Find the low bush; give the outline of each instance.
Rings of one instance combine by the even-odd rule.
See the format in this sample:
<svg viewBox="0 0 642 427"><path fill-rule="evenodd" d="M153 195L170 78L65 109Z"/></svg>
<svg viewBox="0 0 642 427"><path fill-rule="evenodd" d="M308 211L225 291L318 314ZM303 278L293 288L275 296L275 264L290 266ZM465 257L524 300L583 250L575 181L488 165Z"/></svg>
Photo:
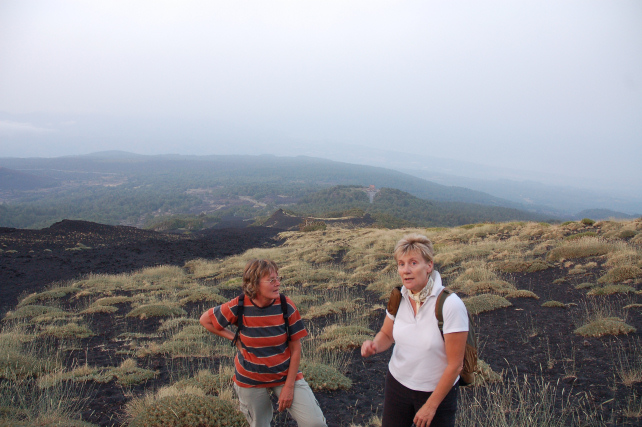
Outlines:
<svg viewBox="0 0 642 427"><path fill-rule="evenodd" d="M62 339L72 339L70 338L82 339L90 337L95 335L88 327L84 325L80 325L74 322L73 322L62 325L52 325L45 328L40 334L42 336L48 336L57 338Z"/></svg>
<svg viewBox="0 0 642 427"><path fill-rule="evenodd" d="M63 313L62 309L54 307L38 305L29 305L18 308L14 311L9 311L6 315L5 320L16 319L29 319L41 315L50 314Z"/></svg>
<svg viewBox="0 0 642 427"><path fill-rule="evenodd" d="M631 279L642 277L642 269L632 265L625 265L623 266L617 266L607 271L607 273L603 276L598 279L598 283L615 283L620 282Z"/></svg>
<svg viewBox="0 0 642 427"><path fill-rule="evenodd" d="M336 369L326 364L311 362L303 360L300 365L300 367L305 379L313 390L325 390L350 389L352 385L352 381L341 373Z"/></svg>
<svg viewBox="0 0 642 427"><path fill-rule="evenodd" d="M136 308L130 311L125 317L137 317L143 319L153 317L173 317L184 316L188 313L181 308L168 306L163 304L148 304Z"/></svg>
<svg viewBox="0 0 642 427"><path fill-rule="evenodd" d="M546 259L550 262L555 262L564 259L569 259L584 258L594 256L605 255L612 249L612 245L607 242L606 241L596 237L584 237L579 239L568 241L555 248L548 252Z"/></svg>
<svg viewBox="0 0 642 427"><path fill-rule="evenodd" d="M511 291L504 295L505 298L528 298L539 299L539 296L534 293L534 292L526 290L520 290L522 289L518 290Z"/></svg>
<svg viewBox="0 0 642 427"><path fill-rule="evenodd" d="M66 287L62 287L56 288L46 291L32 294L24 298L17 306L20 307L43 301L48 301L57 299L65 297L70 294L74 294L80 291L81 289L77 287L71 286Z"/></svg>
<svg viewBox="0 0 642 427"><path fill-rule="evenodd" d="M605 318L597 319L576 329L574 333L582 336L591 337L600 337L606 335L616 335L632 333L636 333L636 328L625 323L624 320L616 317L609 318Z"/></svg>
<svg viewBox="0 0 642 427"><path fill-rule="evenodd" d="M587 292L587 295L595 296L600 295L611 295L621 293L629 293L636 292L636 289L630 286L624 285L618 285L610 284L612 285L607 285L603 287L594 287Z"/></svg>
<svg viewBox="0 0 642 427"><path fill-rule="evenodd" d="M594 225L595 223L595 221L591 219L587 218L583 218L580 222L585 225L590 226Z"/></svg>
<svg viewBox="0 0 642 427"><path fill-rule="evenodd" d="M247 421L240 411L232 402L215 397L188 393L184 391L180 394L174 394L154 399L141 405L137 412L131 415L129 427L182 427L203 426L220 427L224 426L231 427L243 427L247 425Z"/></svg>
<svg viewBox="0 0 642 427"><path fill-rule="evenodd" d="M559 301L554 300L550 300L545 302L542 304L542 307L555 308L567 308L567 305Z"/></svg>
<svg viewBox="0 0 642 427"><path fill-rule="evenodd" d="M512 305L507 299L498 295L486 294L465 298L463 301L465 304L469 313L473 315L476 315L483 312L492 311L501 308L507 307Z"/></svg>

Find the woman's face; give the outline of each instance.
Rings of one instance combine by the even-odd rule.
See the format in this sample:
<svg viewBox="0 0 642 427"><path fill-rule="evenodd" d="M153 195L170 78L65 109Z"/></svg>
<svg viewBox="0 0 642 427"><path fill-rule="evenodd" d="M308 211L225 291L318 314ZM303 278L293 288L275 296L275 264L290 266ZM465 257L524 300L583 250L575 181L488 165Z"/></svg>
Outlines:
<svg viewBox="0 0 642 427"><path fill-rule="evenodd" d="M267 274L266 274L260 279L256 297L259 302L270 302L274 299L279 298L280 281L278 278L278 272L272 272Z"/></svg>
<svg viewBox="0 0 642 427"><path fill-rule="evenodd" d="M424 288L428 281L428 279L433 270L433 261L427 262L419 252L411 251L399 257L397 261L398 272L404 286L415 293Z"/></svg>

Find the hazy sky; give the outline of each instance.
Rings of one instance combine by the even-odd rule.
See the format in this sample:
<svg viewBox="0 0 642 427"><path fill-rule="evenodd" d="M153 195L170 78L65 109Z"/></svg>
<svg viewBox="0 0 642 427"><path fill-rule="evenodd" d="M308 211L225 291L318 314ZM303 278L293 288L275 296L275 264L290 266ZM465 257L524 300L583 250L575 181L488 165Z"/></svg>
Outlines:
<svg viewBox="0 0 642 427"><path fill-rule="evenodd" d="M334 147L362 146L408 153L408 159L431 156L537 172L586 177L593 181L642 182L642 1L630 1L347 1L241 1L124 1L0 0L0 156L54 156L117 149L143 153L225 154L248 151L299 154L328 143Z"/></svg>

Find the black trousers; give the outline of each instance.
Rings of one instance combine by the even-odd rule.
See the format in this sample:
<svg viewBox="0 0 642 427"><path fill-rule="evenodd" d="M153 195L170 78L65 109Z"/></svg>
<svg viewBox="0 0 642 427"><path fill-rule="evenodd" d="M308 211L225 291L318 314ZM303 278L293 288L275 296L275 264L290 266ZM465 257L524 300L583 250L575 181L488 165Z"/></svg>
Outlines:
<svg viewBox="0 0 642 427"><path fill-rule="evenodd" d="M413 420L415 415L418 411L426 402L432 393L412 390L399 383L388 371L385 383L383 416L382 421L382 427L409 427L413 425ZM458 385L455 385L440 404L430 425L432 427L454 427L457 407L458 393Z"/></svg>

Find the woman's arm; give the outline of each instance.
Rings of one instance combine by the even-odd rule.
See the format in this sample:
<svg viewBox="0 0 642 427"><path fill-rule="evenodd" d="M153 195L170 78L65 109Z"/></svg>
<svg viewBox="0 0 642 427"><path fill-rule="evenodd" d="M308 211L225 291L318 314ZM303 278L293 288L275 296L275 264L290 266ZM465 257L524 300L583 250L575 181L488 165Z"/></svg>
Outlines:
<svg viewBox="0 0 642 427"><path fill-rule="evenodd" d="M285 384L284 385L279 396L278 403L278 411L280 412L290 407L293 401L294 385L299 369L301 357L301 341L299 339L289 341L288 346L290 350L290 362Z"/></svg>
<svg viewBox="0 0 642 427"><path fill-rule="evenodd" d="M452 388L455 380L463 368L463 362L468 332L459 332L444 334L445 347L447 359L447 365L435 389L428 400L420 409L415 416L414 422L417 427L424 427L429 426L434 416L439 405Z"/></svg>
<svg viewBox="0 0 642 427"><path fill-rule="evenodd" d="M362 344L361 353L363 357L367 357L385 351L394 343L393 332L394 321L387 316L386 316L382 327L373 340L367 340Z"/></svg>
<svg viewBox="0 0 642 427"><path fill-rule="evenodd" d="M215 328L212 322L210 315L210 310L203 313L199 320L201 325L210 332L221 337L225 338L230 340L230 341L234 339L235 334L226 328L221 330ZM240 342L237 341L236 346L240 352L242 348Z"/></svg>

